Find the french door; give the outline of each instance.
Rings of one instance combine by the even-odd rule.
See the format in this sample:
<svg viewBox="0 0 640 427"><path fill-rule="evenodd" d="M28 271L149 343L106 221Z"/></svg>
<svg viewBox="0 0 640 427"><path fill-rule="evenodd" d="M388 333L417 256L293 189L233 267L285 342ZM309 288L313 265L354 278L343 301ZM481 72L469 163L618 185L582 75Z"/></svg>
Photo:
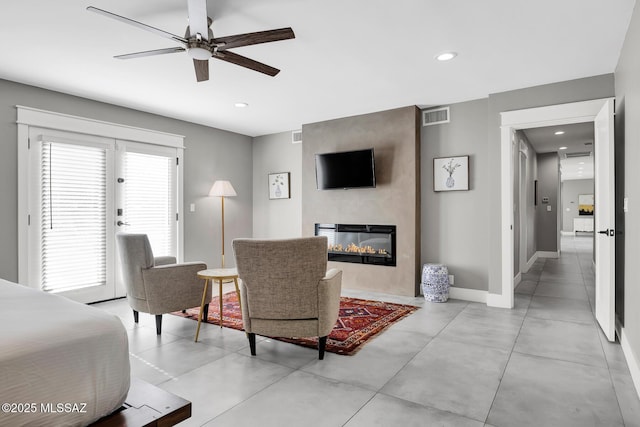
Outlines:
<svg viewBox="0 0 640 427"><path fill-rule="evenodd" d="M175 148L156 146L131 142L116 141L117 156L116 167L118 177L116 181L116 197L117 203L115 223L116 232L139 233L147 234L155 256L177 256L177 227L178 223L177 208L177 157ZM116 295L125 295L125 290L118 273L116 285Z"/></svg>
<svg viewBox="0 0 640 427"><path fill-rule="evenodd" d="M60 294L81 302L95 302L125 295L118 270L119 261L115 246L114 234L121 231L148 234L155 255L177 255L177 204L178 196L177 173L177 149L76 133L30 127L29 132L29 209L28 246L29 284L45 291Z"/></svg>

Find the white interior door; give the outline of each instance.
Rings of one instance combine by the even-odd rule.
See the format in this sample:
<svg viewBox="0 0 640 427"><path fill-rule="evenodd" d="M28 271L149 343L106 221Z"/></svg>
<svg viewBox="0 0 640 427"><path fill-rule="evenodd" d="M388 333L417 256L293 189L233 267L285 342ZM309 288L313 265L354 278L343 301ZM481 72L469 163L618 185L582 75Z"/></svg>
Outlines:
<svg viewBox="0 0 640 427"><path fill-rule="evenodd" d="M522 151L520 152L519 181L520 194L519 198L520 226L519 263L519 271L523 274L527 272L527 260L528 262L527 252L528 240L527 242L528 232L527 209L527 201L529 200L529 196L527 193L528 184L527 173L527 155Z"/></svg>
<svg viewBox="0 0 640 427"><path fill-rule="evenodd" d="M594 150L595 154L594 162L595 174L595 235L596 287L595 309L596 318L608 340L615 341L615 218L614 157L614 109L613 100L607 100L594 120L595 132Z"/></svg>

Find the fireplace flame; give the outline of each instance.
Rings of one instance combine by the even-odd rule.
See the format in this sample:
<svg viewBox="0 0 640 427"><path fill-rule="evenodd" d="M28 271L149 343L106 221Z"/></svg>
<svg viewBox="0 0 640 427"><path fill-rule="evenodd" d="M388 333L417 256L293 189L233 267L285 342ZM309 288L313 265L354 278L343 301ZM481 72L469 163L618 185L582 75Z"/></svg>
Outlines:
<svg viewBox="0 0 640 427"><path fill-rule="evenodd" d="M342 244L330 244L327 249L331 252L335 252L352 253L370 255L388 255L387 251L383 248L377 250L370 246L359 246L353 243L349 243L345 248Z"/></svg>

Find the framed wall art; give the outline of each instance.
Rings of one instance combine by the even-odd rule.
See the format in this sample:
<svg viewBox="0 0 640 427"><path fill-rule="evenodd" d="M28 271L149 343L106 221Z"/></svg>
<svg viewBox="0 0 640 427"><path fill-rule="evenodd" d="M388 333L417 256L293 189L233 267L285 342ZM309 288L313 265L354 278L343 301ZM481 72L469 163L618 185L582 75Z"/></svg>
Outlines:
<svg viewBox="0 0 640 427"><path fill-rule="evenodd" d="M281 172L279 173L272 173L268 175L269 199L290 199L290 172Z"/></svg>
<svg viewBox="0 0 640 427"><path fill-rule="evenodd" d="M469 156L459 156L453 157L434 158L433 162L434 186L434 191L438 192L443 191L469 190Z"/></svg>
<svg viewBox="0 0 640 427"><path fill-rule="evenodd" d="M594 194L579 194L578 197L578 208L579 216L594 216Z"/></svg>

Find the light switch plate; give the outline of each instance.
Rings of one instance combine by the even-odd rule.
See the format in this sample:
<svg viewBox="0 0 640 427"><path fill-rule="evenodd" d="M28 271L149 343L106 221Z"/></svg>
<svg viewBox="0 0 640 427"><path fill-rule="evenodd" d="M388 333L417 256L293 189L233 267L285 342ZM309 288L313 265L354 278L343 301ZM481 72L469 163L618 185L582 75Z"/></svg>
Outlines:
<svg viewBox="0 0 640 427"><path fill-rule="evenodd" d="M548 212L552 211L552 208L550 204L549 206L548 204L547 209Z"/></svg>
<svg viewBox="0 0 640 427"><path fill-rule="evenodd" d="M195 203L191 203L190 206L190 212L195 212Z"/></svg>

